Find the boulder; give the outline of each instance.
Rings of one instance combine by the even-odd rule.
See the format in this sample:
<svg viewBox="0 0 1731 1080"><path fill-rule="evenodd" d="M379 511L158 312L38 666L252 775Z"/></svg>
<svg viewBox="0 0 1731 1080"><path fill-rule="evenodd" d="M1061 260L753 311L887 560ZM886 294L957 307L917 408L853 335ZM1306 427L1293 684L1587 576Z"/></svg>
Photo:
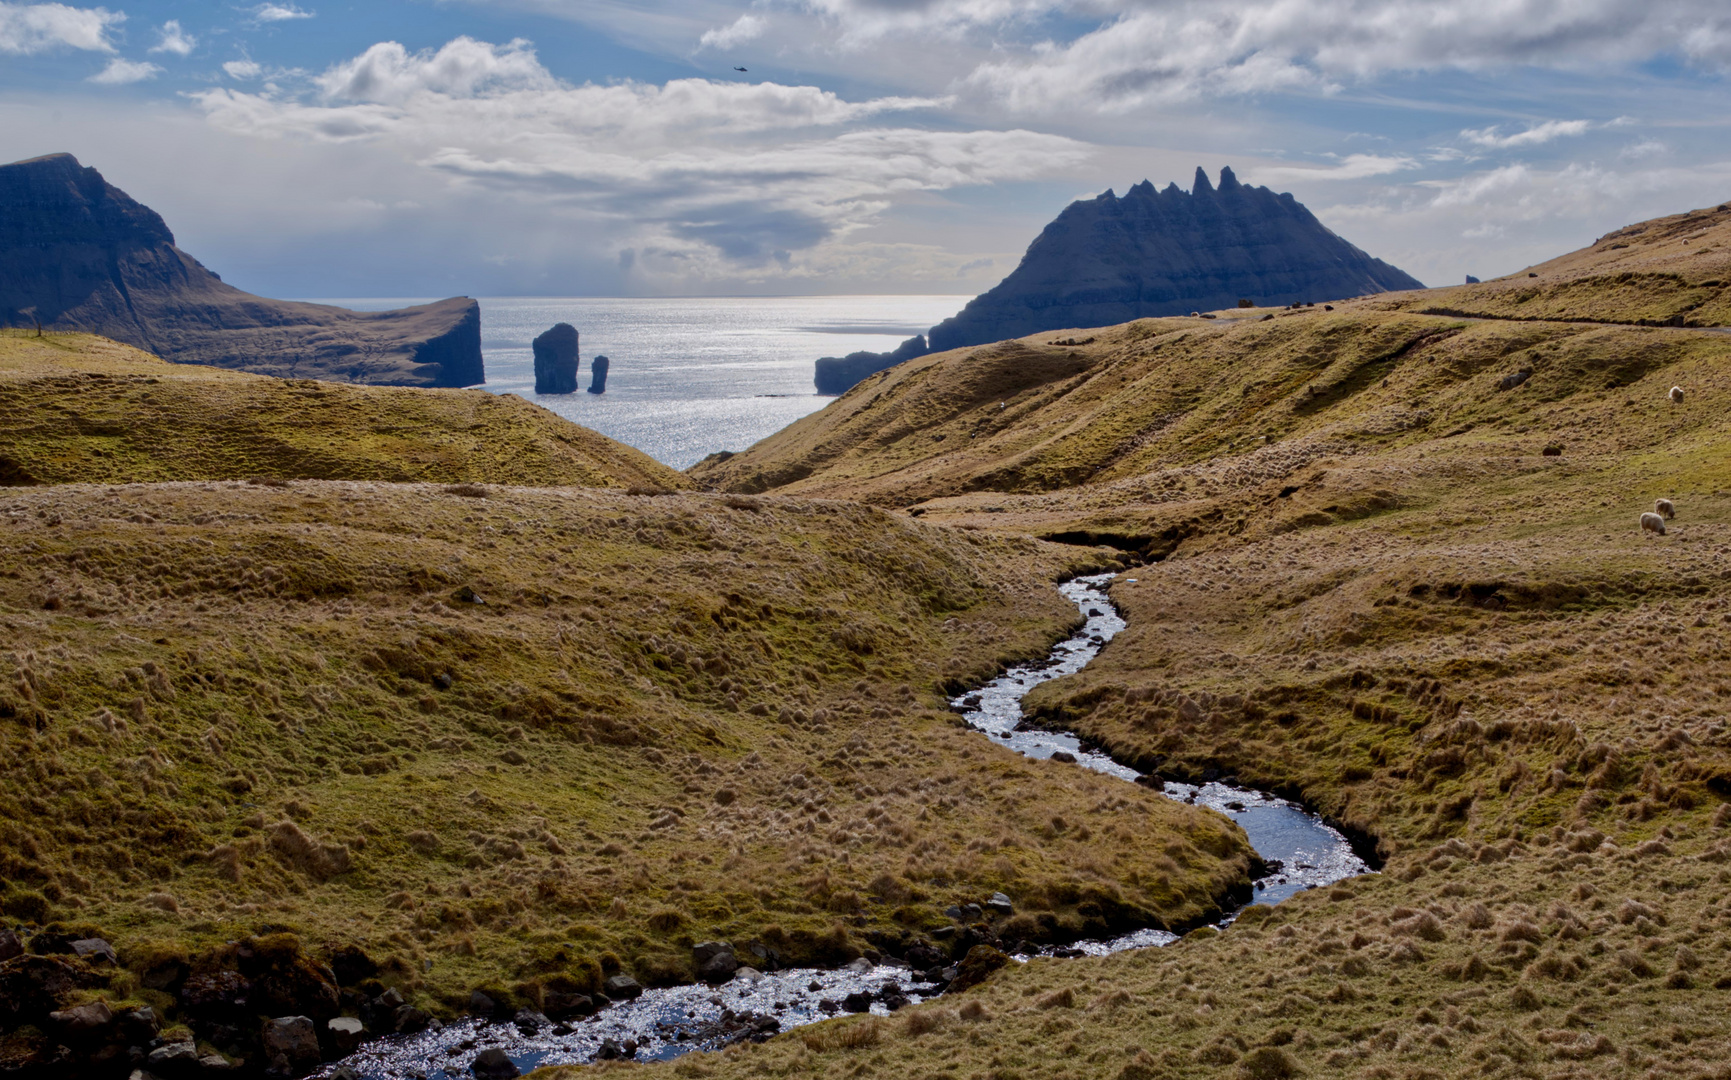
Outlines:
<svg viewBox="0 0 1731 1080"><path fill-rule="evenodd" d="M1009 897L1001 892L995 892L985 903L984 907L995 915L1008 916L1014 913L1013 905Z"/></svg>
<svg viewBox="0 0 1731 1080"><path fill-rule="evenodd" d="M118 958L114 949L106 940L99 938L88 938L70 941L70 948L73 954L93 965L104 964L118 966Z"/></svg>
<svg viewBox="0 0 1731 1080"><path fill-rule="evenodd" d="M500 1009L496 1001L481 990L477 989L472 991L469 997L467 1008L468 1014L476 1016L490 1018L498 1014Z"/></svg>
<svg viewBox="0 0 1731 1080"><path fill-rule="evenodd" d="M404 1004L396 1009L393 1019L392 1029L398 1034L413 1034L426 1030L429 1025L431 1018L426 1012L412 1005Z"/></svg>
<svg viewBox="0 0 1731 1080"><path fill-rule="evenodd" d="M586 994L549 990L544 993L543 1010L548 1017L554 1020L564 1020L572 1017L588 1015L594 1012L596 1007L593 998Z"/></svg>
<svg viewBox="0 0 1731 1080"><path fill-rule="evenodd" d="M600 1045L596 1054L596 1060L603 1061L625 1060L635 1055L636 1045L634 1041L628 1041L623 1044L613 1039L605 1039Z"/></svg>
<svg viewBox="0 0 1731 1080"><path fill-rule="evenodd" d="M712 941L698 944L693 949L693 957L699 978L708 983L716 984L728 981L741 966L731 946L728 942Z"/></svg>
<svg viewBox="0 0 1731 1080"><path fill-rule="evenodd" d="M297 1073L320 1062L321 1056L315 1025L311 1018L303 1016L290 1016L271 1019L265 1022L261 1036L261 1043L265 1059L280 1072ZM282 1063L288 1066L285 1070Z"/></svg>
<svg viewBox="0 0 1731 1080"><path fill-rule="evenodd" d="M513 1080L521 1075L520 1071L503 1049L491 1048L481 1052L471 1062L470 1071L477 1080Z"/></svg>
<svg viewBox="0 0 1731 1080"><path fill-rule="evenodd" d="M0 929L0 963L24 954L24 946L17 933L10 929Z"/></svg>
<svg viewBox="0 0 1731 1080"><path fill-rule="evenodd" d="M851 1013L861 1013L868 1012L873 1001L873 994L863 991L855 991L845 996L841 1001L842 1008Z"/></svg>
<svg viewBox="0 0 1731 1080"><path fill-rule="evenodd" d="M535 380L535 393L540 394L567 394L576 392L580 338L578 331L568 323L560 322L534 339L532 345Z"/></svg>
<svg viewBox="0 0 1731 1080"><path fill-rule="evenodd" d="M641 994L643 990L642 986L634 979L627 975L620 974L609 977L603 984L603 990L610 1001L628 1000L633 999Z"/></svg>
<svg viewBox="0 0 1731 1080"><path fill-rule="evenodd" d="M586 392L599 395L604 393L610 365L610 359L604 355L597 355L592 362L592 381Z"/></svg>
<svg viewBox="0 0 1731 1080"><path fill-rule="evenodd" d="M519 1010L513 1018L513 1022L519 1033L525 1037L534 1037L544 1028L551 1025L548 1017L531 1009L525 1008Z"/></svg>
<svg viewBox="0 0 1731 1080"><path fill-rule="evenodd" d="M191 1040L187 1039L163 1044L150 1051L146 1059L146 1065L153 1071L163 1074L170 1074L182 1071L197 1064L199 1057L196 1046Z"/></svg>
<svg viewBox="0 0 1731 1080"><path fill-rule="evenodd" d="M365 1032L363 1023L357 1018L344 1016L330 1019L326 1023L326 1030L329 1043L336 1056L347 1056L355 1052L363 1041Z"/></svg>
<svg viewBox="0 0 1731 1080"><path fill-rule="evenodd" d="M179 248L163 218L63 152L0 167L0 325L32 326L38 317L46 328L101 334L176 362L204 364L284 377L394 385L461 387L484 383L478 303L466 298L383 312L359 312L326 305L268 299L235 289Z"/></svg>
<svg viewBox="0 0 1731 1080"><path fill-rule="evenodd" d="M50 1023L62 1039L70 1043L81 1043L105 1040L113 1031L115 1015L105 1002L98 1001L51 1012L49 1016Z"/></svg>
<svg viewBox="0 0 1731 1080"><path fill-rule="evenodd" d="M117 1017L120 1032L124 1040L131 1045L145 1045L156 1038L160 1030L160 1020L153 1008L147 1006L120 1012Z"/></svg>

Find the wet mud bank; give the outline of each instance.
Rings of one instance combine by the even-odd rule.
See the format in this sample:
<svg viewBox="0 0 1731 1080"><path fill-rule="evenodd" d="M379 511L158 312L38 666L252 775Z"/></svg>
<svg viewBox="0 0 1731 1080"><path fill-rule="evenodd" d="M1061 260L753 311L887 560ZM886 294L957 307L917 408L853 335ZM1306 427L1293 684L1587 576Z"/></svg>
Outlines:
<svg viewBox="0 0 1731 1080"><path fill-rule="evenodd" d="M999 895L946 912L954 924L932 933L935 945L915 945L901 958L876 954L836 969L761 971L743 966L726 983L635 990L591 1015L557 1022L528 1009L509 1017L471 1017L414 1034L382 1038L314 1074L327 1080L423 1080L487 1075L506 1077L541 1066L615 1059L664 1060L749 1039L759 1040L845 1012L886 1014L971 983L970 954L979 945L999 963L1030 958L1096 955L1169 944L1191 926L1151 926L1133 917L1105 915L1102 935L1078 939L1039 935L1041 942L1002 940L992 926L1014 911L1012 898ZM1249 789L1214 778L1195 782L1139 771L1065 731L1029 726L1020 702L1032 687L1083 669L1126 624L1103 591L1114 575L1106 573L1072 579L1059 590L1079 608L1080 626L1041 662L1012 667L982 687L958 696L951 703L970 728L1029 757L1056 759L1160 791L1170 799L1213 808L1240 824L1263 863L1264 874L1232 902L1273 904L1299 892L1371 870L1345 832L1277 794ZM1205 921L1227 926L1235 915L1221 910Z"/></svg>

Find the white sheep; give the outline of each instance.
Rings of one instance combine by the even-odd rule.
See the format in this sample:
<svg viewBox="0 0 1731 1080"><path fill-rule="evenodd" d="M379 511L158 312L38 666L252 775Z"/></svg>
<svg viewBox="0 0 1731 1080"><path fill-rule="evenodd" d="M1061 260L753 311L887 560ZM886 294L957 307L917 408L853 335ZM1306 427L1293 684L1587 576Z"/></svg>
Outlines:
<svg viewBox="0 0 1731 1080"><path fill-rule="evenodd" d="M1664 518L1657 513L1651 512L1644 512L1640 518L1640 526L1644 532L1652 532L1662 536L1667 534Z"/></svg>
<svg viewBox="0 0 1731 1080"><path fill-rule="evenodd" d="M1675 508L1672 501L1667 499L1658 499L1655 503L1655 512L1661 515L1666 519L1675 519Z"/></svg>
<svg viewBox="0 0 1731 1080"><path fill-rule="evenodd" d="M1684 392L1680 386L1673 386L1669 392L1669 398L1673 404L1682 404L1684 397Z"/></svg>

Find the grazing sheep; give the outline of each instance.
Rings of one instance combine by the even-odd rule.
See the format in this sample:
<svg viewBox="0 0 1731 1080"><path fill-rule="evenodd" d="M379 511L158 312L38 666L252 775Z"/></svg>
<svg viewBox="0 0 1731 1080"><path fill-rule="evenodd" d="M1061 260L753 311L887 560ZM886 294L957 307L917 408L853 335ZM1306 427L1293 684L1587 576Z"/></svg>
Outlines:
<svg viewBox="0 0 1731 1080"><path fill-rule="evenodd" d="M1673 502L1667 499L1658 499L1655 503L1655 512L1667 519L1675 519L1675 510Z"/></svg>
<svg viewBox="0 0 1731 1080"><path fill-rule="evenodd" d="M1684 397L1684 392L1680 386L1673 386L1670 390L1668 396L1673 404L1682 404Z"/></svg>
<svg viewBox="0 0 1731 1080"><path fill-rule="evenodd" d="M1662 536L1667 534L1664 518L1657 513L1651 512L1644 512L1640 518L1640 524L1643 532L1652 532Z"/></svg>

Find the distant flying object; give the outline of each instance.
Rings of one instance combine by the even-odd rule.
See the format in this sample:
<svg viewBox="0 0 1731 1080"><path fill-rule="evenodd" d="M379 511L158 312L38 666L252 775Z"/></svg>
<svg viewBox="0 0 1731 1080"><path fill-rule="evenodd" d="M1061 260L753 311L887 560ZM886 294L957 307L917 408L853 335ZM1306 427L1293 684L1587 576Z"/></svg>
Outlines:
<svg viewBox="0 0 1731 1080"><path fill-rule="evenodd" d="M746 72L748 69L744 67L739 67L735 66L733 70L740 72Z"/></svg>

